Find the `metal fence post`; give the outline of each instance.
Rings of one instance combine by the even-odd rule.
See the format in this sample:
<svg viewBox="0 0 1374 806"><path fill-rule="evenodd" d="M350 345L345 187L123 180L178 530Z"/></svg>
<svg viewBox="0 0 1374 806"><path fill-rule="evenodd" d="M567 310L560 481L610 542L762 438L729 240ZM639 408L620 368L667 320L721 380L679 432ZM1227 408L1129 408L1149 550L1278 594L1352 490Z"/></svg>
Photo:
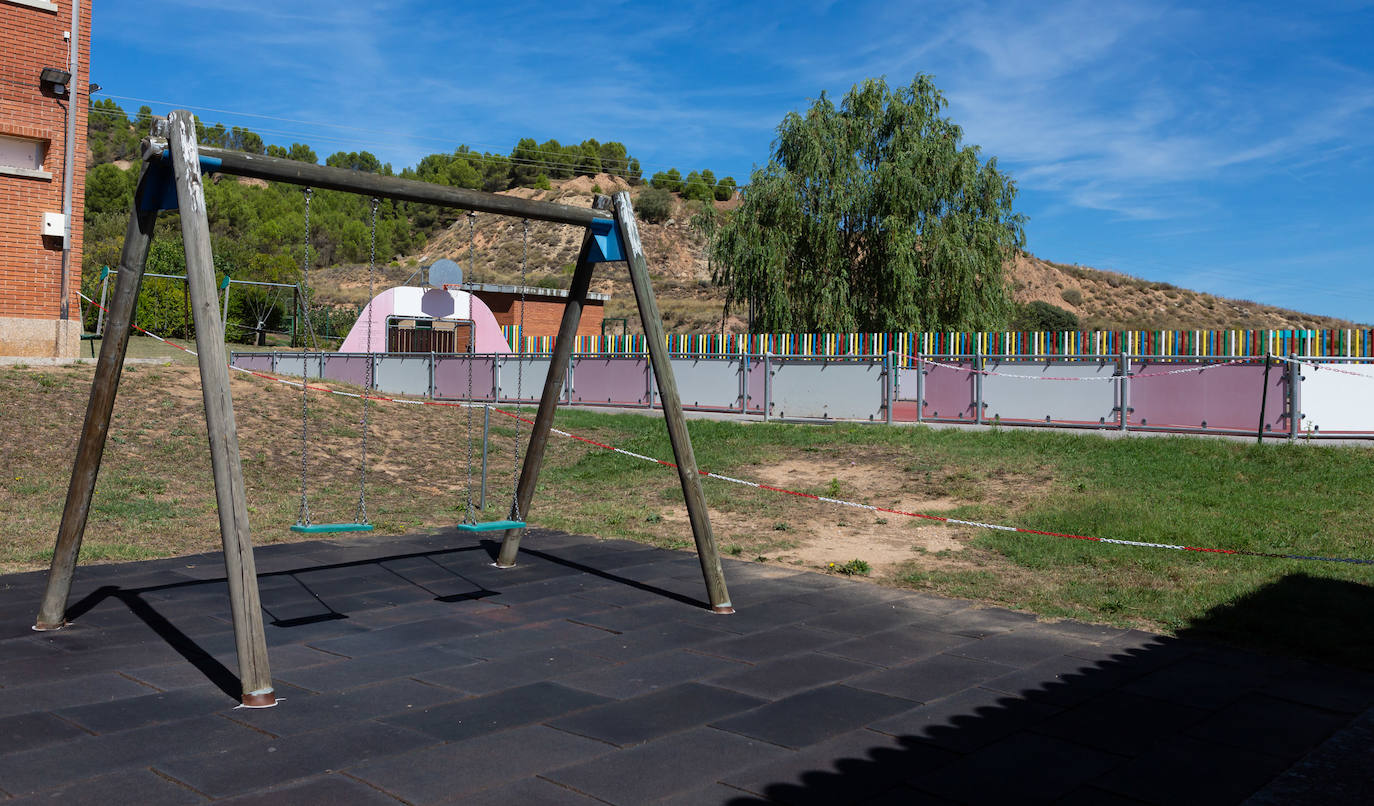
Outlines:
<svg viewBox="0 0 1374 806"><path fill-rule="evenodd" d="M888 351L885 358L887 376L885 390L886 395L885 416L885 422L889 425L893 423L893 406L895 402L897 386L896 375L896 360L894 351Z"/></svg>
<svg viewBox="0 0 1374 806"><path fill-rule="evenodd" d="M738 371L740 382L740 410L741 414L747 414L748 404L748 357L747 353L739 353Z"/></svg>
<svg viewBox="0 0 1374 806"><path fill-rule="evenodd" d="M1295 441L1300 434L1302 417L1301 408L1301 366L1297 361L1297 355L1290 352L1288 370L1288 387L1287 392L1289 411L1289 442Z"/></svg>
<svg viewBox="0 0 1374 806"><path fill-rule="evenodd" d="M771 353L766 351L763 356L764 368L764 393L763 410L765 423L769 421L771 416L771 393L772 389Z"/></svg>
<svg viewBox="0 0 1374 806"><path fill-rule="evenodd" d="M1120 376L1118 397L1119 401L1119 431L1128 431L1128 426L1130 407L1130 359L1128 353L1123 351L1120 356Z"/></svg>
<svg viewBox="0 0 1374 806"><path fill-rule="evenodd" d="M427 363L427 398L433 399L435 392L435 353L431 350L428 356ZM472 355L469 353L468 361L472 361Z"/></svg>
<svg viewBox="0 0 1374 806"><path fill-rule="evenodd" d="M984 358L981 352L977 352L974 357L975 405L975 424L983 424L983 370L985 365Z"/></svg>
<svg viewBox="0 0 1374 806"><path fill-rule="evenodd" d="M917 383L917 423L923 423L923 410L925 403L924 399L926 382L925 374L926 374L923 355L918 352L916 357Z"/></svg>

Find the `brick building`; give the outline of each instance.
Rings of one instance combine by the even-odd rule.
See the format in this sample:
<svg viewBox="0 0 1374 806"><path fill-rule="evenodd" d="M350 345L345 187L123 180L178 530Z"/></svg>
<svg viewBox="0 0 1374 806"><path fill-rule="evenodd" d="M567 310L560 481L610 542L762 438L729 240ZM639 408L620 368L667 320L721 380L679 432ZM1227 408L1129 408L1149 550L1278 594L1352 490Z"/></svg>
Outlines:
<svg viewBox="0 0 1374 806"><path fill-rule="evenodd" d="M77 25L73 26L73 0L0 0L0 356L71 358L78 354L81 325L79 298L84 197L86 137L91 0L79 0Z"/></svg>
<svg viewBox="0 0 1374 806"><path fill-rule="evenodd" d="M557 336L568 294L566 290L527 286L524 290L524 329L526 336ZM489 307L501 326L519 325L520 321L520 299L522 290L518 285L478 284L461 284L462 289L470 292ZM589 292L579 321L578 336L600 336L608 295L594 292Z"/></svg>

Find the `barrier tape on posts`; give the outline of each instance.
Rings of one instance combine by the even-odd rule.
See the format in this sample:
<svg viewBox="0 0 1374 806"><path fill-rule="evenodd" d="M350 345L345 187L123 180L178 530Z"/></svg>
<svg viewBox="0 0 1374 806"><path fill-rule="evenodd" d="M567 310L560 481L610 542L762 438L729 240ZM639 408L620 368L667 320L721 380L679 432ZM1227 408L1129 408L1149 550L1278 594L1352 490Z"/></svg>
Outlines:
<svg viewBox="0 0 1374 806"><path fill-rule="evenodd" d="M1281 360L1301 366L1311 367L1315 370L1331 372L1374 380L1374 375L1343 369L1327 363L1318 363L1290 357L1280 356Z"/></svg>
<svg viewBox="0 0 1374 806"><path fill-rule="evenodd" d="M1374 559L1344 558L1261 552L1233 549L1212 548L1098 537L971 521L923 513L911 512L808 493L732 477L702 469L697 471L702 476L723 482L851 508L987 530L1054 537L1106 544L1212 554L1364 565L1374 565ZM306 384L304 378L298 382L235 366L230 368L245 374L299 388L303 385L309 389L357 399L364 398L385 402L457 408L479 405L475 403L407 399L354 393ZM638 460L673 469L678 468L675 463L616 447L557 428L551 428L551 432L563 437ZM192 355L196 353L133 324L134 329ZM534 422L517 413L493 407L492 411L530 425ZM96 303L80 294L88 302Z"/></svg>

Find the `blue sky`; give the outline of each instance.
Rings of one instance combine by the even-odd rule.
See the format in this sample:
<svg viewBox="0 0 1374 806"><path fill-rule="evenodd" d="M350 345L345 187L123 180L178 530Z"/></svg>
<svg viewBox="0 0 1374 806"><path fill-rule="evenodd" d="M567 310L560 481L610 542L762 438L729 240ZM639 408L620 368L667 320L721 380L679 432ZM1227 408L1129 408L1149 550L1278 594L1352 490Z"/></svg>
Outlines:
<svg viewBox="0 0 1374 806"><path fill-rule="evenodd" d="M752 168L766 162L778 121L825 91L837 97L866 76L905 84L918 72L930 73L949 98L949 115L1018 181L1030 251L1047 259L1111 269L1180 286L1374 323L1374 3L1355 0L1295 3L987 2L764 2L586 3L293 2L101 0L94 8L91 77L132 114L143 98L159 113L186 106L208 121L250 127L272 143L308 142L321 154L366 148L398 168L461 144L507 154L520 136L575 142L588 138L623 141L646 170L708 168L745 182Z"/></svg>

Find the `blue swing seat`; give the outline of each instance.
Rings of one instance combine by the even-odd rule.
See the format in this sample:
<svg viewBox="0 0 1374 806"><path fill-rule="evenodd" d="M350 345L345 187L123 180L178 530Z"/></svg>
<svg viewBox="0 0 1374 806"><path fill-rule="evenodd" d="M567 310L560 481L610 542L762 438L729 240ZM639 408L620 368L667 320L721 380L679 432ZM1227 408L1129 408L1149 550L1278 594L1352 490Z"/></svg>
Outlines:
<svg viewBox="0 0 1374 806"><path fill-rule="evenodd" d="M290 527L290 531L304 533L364 532L375 529L371 523L336 523L302 524L298 523Z"/></svg>
<svg viewBox="0 0 1374 806"><path fill-rule="evenodd" d="M526 527L526 523L522 521L508 520L500 520L495 521L476 523L460 523L455 528L460 531L471 532L503 531L513 529L521 529Z"/></svg>

